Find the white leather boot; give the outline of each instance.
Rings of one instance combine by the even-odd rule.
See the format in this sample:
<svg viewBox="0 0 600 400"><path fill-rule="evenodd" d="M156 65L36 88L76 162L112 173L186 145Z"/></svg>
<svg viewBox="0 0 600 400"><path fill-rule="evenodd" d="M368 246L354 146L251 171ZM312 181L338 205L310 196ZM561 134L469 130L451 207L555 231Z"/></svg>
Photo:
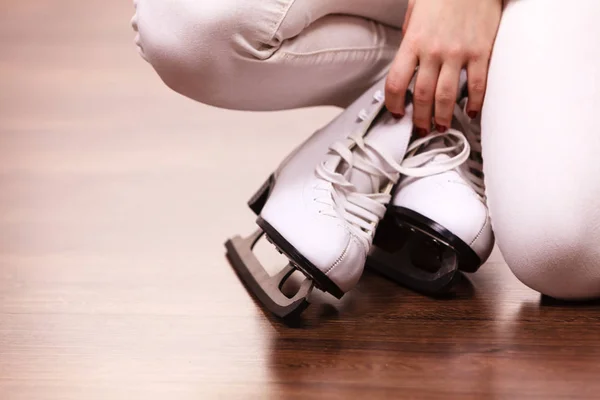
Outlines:
<svg viewBox="0 0 600 400"><path fill-rule="evenodd" d="M489 258L495 243L486 201L481 154L481 131L479 119L471 120L465 113L466 97L456 106L452 129L463 133L469 142L471 150L469 159L464 163L457 163L454 168L442 173L428 175L421 177L404 177L396 188L384 222L382 222L369 264L380 272L409 287L429 293L441 292L450 288L459 271L474 272ZM447 151L452 142L451 136L437 134L438 137L411 151L408 156L418 157L422 153L441 152L421 165L423 169L440 165L452 165L453 152Z"/></svg>
<svg viewBox="0 0 600 400"><path fill-rule="evenodd" d="M385 79L382 79L330 123L315 133L286 158L275 172L248 204L258 215L257 223L261 229L248 239L237 237L225 243L233 266L250 289L269 310L282 317L305 309L313 283L321 290L340 298L356 284L361 276L377 225L385 214L393 186L399 179L400 162L404 158L413 129L411 115L398 122L384 109L384 91ZM276 277L269 277L250 250L263 233L290 261L290 265ZM308 278L294 297L289 300L279 289L295 269L300 270Z"/></svg>
<svg viewBox="0 0 600 400"><path fill-rule="evenodd" d="M314 134L286 158L277 170L250 201L249 205L259 215L257 221L260 229L248 238L235 237L226 243L227 254L234 268L252 292L271 312L281 317L302 311L307 305L312 285L339 298L355 286L363 272L367 256L371 251L374 235L391 199L391 194L401 175L418 176L441 173L465 161L469 153L468 143L460 132L450 131L443 136L453 137L452 146L441 149L448 154L459 149L448 157L449 162L424 166L437 152L413 155L407 159L406 152L413 132L411 95L407 95L408 102L405 117L396 121L384 107L384 79L382 79L328 125ZM263 234L289 259L290 265L274 277L270 277L251 251L253 247ZM307 278L296 295L291 298L283 295L280 288L295 270L301 271ZM411 148L429 142L432 137L413 142Z"/></svg>

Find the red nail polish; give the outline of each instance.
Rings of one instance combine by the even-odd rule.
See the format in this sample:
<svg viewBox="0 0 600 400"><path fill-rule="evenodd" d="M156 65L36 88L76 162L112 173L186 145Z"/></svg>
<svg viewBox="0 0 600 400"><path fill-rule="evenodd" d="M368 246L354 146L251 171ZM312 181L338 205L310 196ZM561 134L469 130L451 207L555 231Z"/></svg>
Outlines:
<svg viewBox="0 0 600 400"><path fill-rule="evenodd" d="M467 113L470 118L473 119L477 117L478 113L477 111L470 111Z"/></svg>
<svg viewBox="0 0 600 400"><path fill-rule="evenodd" d="M426 129L421 128L417 128L416 131L418 136L423 137L427 136L428 132Z"/></svg>
<svg viewBox="0 0 600 400"><path fill-rule="evenodd" d="M446 132L448 128L445 126L436 124L436 130L440 133L442 133Z"/></svg>
<svg viewBox="0 0 600 400"><path fill-rule="evenodd" d="M405 116L403 114L391 113L394 118L397 119L401 119Z"/></svg>

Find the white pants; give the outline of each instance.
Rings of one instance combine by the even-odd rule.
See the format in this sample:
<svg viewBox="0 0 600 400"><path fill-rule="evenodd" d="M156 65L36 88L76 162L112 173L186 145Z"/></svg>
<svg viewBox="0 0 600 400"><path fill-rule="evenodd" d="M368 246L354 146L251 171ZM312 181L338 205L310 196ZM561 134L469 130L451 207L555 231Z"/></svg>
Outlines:
<svg viewBox="0 0 600 400"><path fill-rule="evenodd" d="M600 161L594 161L600 154L600 129L596 132L595 116L600 113L600 0L509 1L504 13L493 54L483 115L483 140L486 178L490 208L499 247L513 272L526 284L544 294L562 299L580 299L600 296ZM177 92L203 103L225 108L251 110L276 110L319 105L345 106L385 73L398 48L407 0L137 0L133 26L139 33L136 40L142 55L155 69L166 84Z"/></svg>

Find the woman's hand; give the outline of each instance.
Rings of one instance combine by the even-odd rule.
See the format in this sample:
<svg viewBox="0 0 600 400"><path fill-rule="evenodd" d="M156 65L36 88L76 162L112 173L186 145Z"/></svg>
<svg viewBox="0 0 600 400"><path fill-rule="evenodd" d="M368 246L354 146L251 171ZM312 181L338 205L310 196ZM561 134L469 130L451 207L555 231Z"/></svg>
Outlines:
<svg viewBox="0 0 600 400"><path fill-rule="evenodd" d="M386 90L386 106L391 113L400 116L404 114L405 94L418 66L418 70L414 90L414 122L419 134L426 135L431 127L432 113L435 108L435 122L437 130L445 131L450 125L457 96L460 72L464 68L467 72L469 98L467 110L471 119L481 111L485 93L489 61L502 12L502 0L410 0L404 24L404 37L387 79Z"/></svg>

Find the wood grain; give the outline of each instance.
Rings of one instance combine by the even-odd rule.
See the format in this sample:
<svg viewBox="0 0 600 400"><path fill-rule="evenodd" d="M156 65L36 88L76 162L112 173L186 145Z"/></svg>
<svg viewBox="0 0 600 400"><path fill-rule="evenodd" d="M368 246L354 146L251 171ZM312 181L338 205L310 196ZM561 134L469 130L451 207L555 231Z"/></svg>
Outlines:
<svg viewBox="0 0 600 400"><path fill-rule="evenodd" d="M265 315L249 296L224 258L223 242L228 236L251 233L254 219L244 203L287 152L339 110L325 108L272 113L245 113L220 110L194 103L169 91L136 53L128 22L133 12L130 3L114 0L0 0L0 399L190 399L507 398L598 398L600 349L598 334L600 307L596 304L569 306L543 301L512 276L498 253L453 299L430 299L405 290L375 274L366 274L357 289L338 302L322 295L302 319L287 326ZM263 251L275 269L279 260Z"/></svg>

